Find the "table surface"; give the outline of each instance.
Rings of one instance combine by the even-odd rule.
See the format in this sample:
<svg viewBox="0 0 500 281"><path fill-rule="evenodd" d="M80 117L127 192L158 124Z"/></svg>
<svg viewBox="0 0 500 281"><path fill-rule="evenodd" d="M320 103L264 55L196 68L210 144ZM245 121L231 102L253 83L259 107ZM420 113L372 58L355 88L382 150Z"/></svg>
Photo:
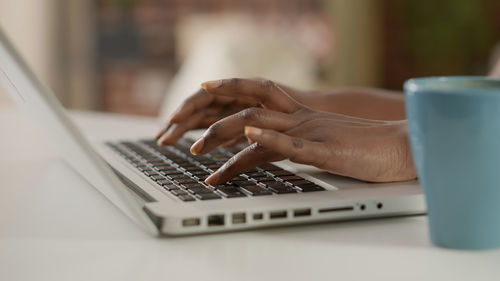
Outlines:
<svg viewBox="0 0 500 281"><path fill-rule="evenodd" d="M500 250L480 251L458 251L438 248L430 245L426 216L418 216L286 227L220 234L173 238L154 238L141 230L60 160L39 132L44 130L35 126L12 105L0 105L0 280L159 280L305 280L500 280ZM155 133L158 123L155 119L88 112L71 112L73 118L90 139L149 136Z"/></svg>

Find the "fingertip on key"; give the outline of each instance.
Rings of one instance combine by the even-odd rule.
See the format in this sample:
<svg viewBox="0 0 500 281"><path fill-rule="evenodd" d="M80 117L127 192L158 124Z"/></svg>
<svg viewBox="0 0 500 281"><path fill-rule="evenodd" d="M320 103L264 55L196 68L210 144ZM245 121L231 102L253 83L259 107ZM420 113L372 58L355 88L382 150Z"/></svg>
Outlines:
<svg viewBox="0 0 500 281"><path fill-rule="evenodd" d="M190 149L190 151L193 155L197 155L202 151L204 144L204 138L201 138L193 144Z"/></svg>
<svg viewBox="0 0 500 281"><path fill-rule="evenodd" d="M204 182L209 185L213 185L214 183L217 179L218 175L215 173L212 174L208 177L206 178Z"/></svg>

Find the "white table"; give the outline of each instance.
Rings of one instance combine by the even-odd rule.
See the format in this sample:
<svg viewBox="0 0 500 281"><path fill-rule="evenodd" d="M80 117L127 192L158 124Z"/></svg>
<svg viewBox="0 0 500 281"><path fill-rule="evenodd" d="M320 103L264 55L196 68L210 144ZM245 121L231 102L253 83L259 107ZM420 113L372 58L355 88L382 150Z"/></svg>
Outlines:
<svg viewBox="0 0 500 281"><path fill-rule="evenodd" d="M0 281L19 280L207 280L364 280L500 280L500 250L473 252L440 249L430 245L426 217L420 216L301 226L179 238L154 238L143 232L59 159L37 132L32 130L31 123L14 106L0 106ZM84 131L92 138L148 136L156 132L157 122L153 119L96 113L74 112L73 116Z"/></svg>

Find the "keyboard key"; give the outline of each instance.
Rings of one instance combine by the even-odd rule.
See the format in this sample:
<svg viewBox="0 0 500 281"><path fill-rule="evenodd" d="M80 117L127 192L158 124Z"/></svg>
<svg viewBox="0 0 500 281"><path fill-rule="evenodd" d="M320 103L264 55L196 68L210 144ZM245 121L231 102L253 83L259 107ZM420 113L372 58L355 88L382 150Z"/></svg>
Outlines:
<svg viewBox="0 0 500 281"><path fill-rule="evenodd" d="M301 180L305 180L302 177L293 175L291 176L282 176L278 177L280 178L284 181L288 181Z"/></svg>
<svg viewBox="0 0 500 281"><path fill-rule="evenodd" d="M176 174L168 175L168 178L173 180L180 179L187 179L191 178L186 175L182 173L183 174Z"/></svg>
<svg viewBox="0 0 500 281"><path fill-rule="evenodd" d="M163 160L159 160L161 161L151 161L148 163L154 166L163 165L165 164L165 161Z"/></svg>
<svg viewBox="0 0 500 281"><path fill-rule="evenodd" d="M208 175L210 174L206 171L200 168L199 168L195 170L190 170L189 173L196 176L197 175Z"/></svg>
<svg viewBox="0 0 500 281"><path fill-rule="evenodd" d="M201 173L200 171L200 173L192 174L191 175L192 177L196 177L197 179L202 181L206 179L210 174L206 172Z"/></svg>
<svg viewBox="0 0 500 281"><path fill-rule="evenodd" d="M158 161L165 162L161 160L162 159L156 156L143 156L143 157L147 162L151 163L152 162L156 162Z"/></svg>
<svg viewBox="0 0 500 281"><path fill-rule="evenodd" d="M189 194L185 191L180 189L173 189L175 190L171 190L171 193L176 196L185 195Z"/></svg>
<svg viewBox="0 0 500 281"><path fill-rule="evenodd" d="M273 178L268 176L263 176L265 177L253 177L253 179L259 182L273 182L277 181Z"/></svg>
<svg viewBox="0 0 500 281"><path fill-rule="evenodd" d="M147 165L141 164L136 166L138 170L142 172L149 169L149 167Z"/></svg>
<svg viewBox="0 0 500 281"><path fill-rule="evenodd" d="M198 194L213 193L211 190L205 187L190 187L192 188L188 188L188 190L189 192L194 194Z"/></svg>
<svg viewBox="0 0 500 281"><path fill-rule="evenodd" d="M222 198L218 195L212 192L210 193L208 193L196 194L195 197L201 200L207 200L220 199Z"/></svg>
<svg viewBox="0 0 500 281"><path fill-rule="evenodd" d="M171 175L182 174L184 173L176 169L161 169L163 170L159 170L159 172L163 172L166 175Z"/></svg>
<svg viewBox="0 0 500 281"><path fill-rule="evenodd" d="M146 169L148 170L143 170L143 174L147 176L158 175L158 173L157 172L150 169Z"/></svg>
<svg viewBox="0 0 500 281"><path fill-rule="evenodd" d="M240 197L245 197L247 196L236 187L232 186L225 186L223 187L217 188L217 192L224 196L225 197L229 198Z"/></svg>
<svg viewBox="0 0 500 281"><path fill-rule="evenodd" d="M242 181L232 181L232 183L236 184L238 186L242 187L247 186L251 186L256 185L256 183L252 181L246 180Z"/></svg>
<svg viewBox="0 0 500 281"><path fill-rule="evenodd" d="M272 191L278 194L291 193L296 193L297 191L297 190L280 182L266 182L266 186Z"/></svg>
<svg viewBox="0 0 500 281"><path fill-rule="evenodd" d="M171 172L159 171L158 173L164 176L167 176L172 174L176 174L178 172Z"/></svg>
<svg viewBox="0 0 500 281"><path fill-rule="evenodd" d="M324 191L326 190L322 187L314 184L314 185L301 186L297 187L303 192L309 192L320 191Z"/></svg>
<svg viewBox="0 0 500 281"><path fill-rule="evenodd" d="M149 176L152 180L157 181L165 179L164 177L158 174L154 174Z"/></svg>
<svg viewBox="0 0 500 281"><path fill-rule="evenodd" d="M190 171L200 169L199 167L191 163L191 164L184 166L183 167L185 170Z"/></svg>
<svg viewBox="0 0 500 281"><path fill-rule="evenodd" d="M241 189L247 192L251 195L254 196L269 195L273 194L268 190L267 190L262 187L255 184L252 185L240 186Z"/></svg>
<svg viewBox="0 0 500 281"><path fill-rule="evenodd" d="M166 170L170 169L174 169L175 170L176 168L171 166L170 164L163 164L161 165L155 165L154 169L157 170L161 170L166 169Z"/></svg>
<svg viewBox="0 0 500 281"><path fill-rule="evenodd" d="M258 171L256 172L245 172L244 174L250 177L265 177L269 176L267 174L263 172Z"/></svg>
<svg viewBox="0 0 500 281"><path fill-rule="evenodd" d="M159 180L156 182L160 185L174 184L171 182L173 181L171 181L167 179L162 179L160 180Z"/></svg>
<svg viewBox="0 0 500 281"><path fill-rule="evenodd" d="M194 201L195 201L195 198L191 197L193 196L187 195L182 195L178 196L179 199L185 202Z"/></svg>
<svg viewBox="0 0 500 281"><path fill-rule="evenodd" d="M175 179L175 182L179 184L185 184L196 183L198 182L194 179L190 178L186 178L182 179L182 178L180 179Z"/></svg>
<svg viewBox="0 0 500 281"><path fill-rule="evenodd" d="M231 182L238 181L246 181L249 179L246 177L242 176L238 176L236 177L232 179L231 178Z"/></svg>
<svg viewBox="0 0 500 281"><path fill-rule="evenodd" d="M203 176L200 175L196 176L192 176L195 178L199 181L203 181L202 182L209 176Z"/></svg>
<svg viewBox="0 0 500 281"><path fill-rule="evenodd" d="M215 171L216 170L220 168L223 164L209 164L204 166L206 166L206 167L211 169Z"/></svg>
<svg viewBox="0 0 500 281"><path fill-rule="evenodd" d="M288 181L290 183L296 186L303 186L314 185L314 183L310 181L303 179L302 180Z"/></svg>
<svg viewBox="0 0 500 281"><path fill-rule="evenodd" d="M179 186L178 186L174 184L164 184L166 185L162 185L165 190L169 191L176 190L180 189Z"/></svg>
<svg viewBox="0 0 500 281"><path fill-rule="evenodd" d="M202 184L198 182L194 182L192 183L187 183L181 184L183 188L187 189L192 188L201 187L206 188L205 185Z"/></svg>

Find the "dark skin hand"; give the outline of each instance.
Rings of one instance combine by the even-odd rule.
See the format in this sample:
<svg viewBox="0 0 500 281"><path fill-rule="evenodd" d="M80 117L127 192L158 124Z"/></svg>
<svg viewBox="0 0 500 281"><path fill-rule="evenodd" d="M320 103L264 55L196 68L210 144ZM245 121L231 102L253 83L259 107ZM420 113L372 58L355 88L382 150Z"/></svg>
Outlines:
<svg viewBox="0 0 500 281"><path fill-rule="evenodd" d="M405 119L404 97L401 93L369 88L352 88L336 89L332 91L303 91L291 88L280 84L276 84L295 100L307 106L317 110L341 114L368 119L383 120L401 120ZM260 105L245 97L236 95L231 97L207 94L209 93L201 87L197 92L187 99L171 117L166 126L157 133L156 138L160 139L159 143L166 145L174 145L184 133L193 129L206 128L223 118L250 107L260 107ZM254 80L264 84L269 82L263 78ZM242 140L238 139L224 145L230 146Z"/></svg>
<svg viewBox="0 0 500 281"><path fill-rule="evenodd" d="M266 80L227 79L207 82L202 84L203 88L185 102L172 117L167 128L157 133L158 143L162 145L175 143L187 130L210 126L203 135L191 148L192 154L202 154L207 153L219 145L235 143L244 136L251 144L233 157L205 181L209 184L215 185L223 183L245 171L264 163L286 159L299 163L311 165L341 175L372 182L384 182L408 180L416 178L416 174L408 143L406 121L371 120L313 109L297 100L307 100L299 92ZM400 112L389 114L386 119L400 119ZM369 110L361 113L366 115Z"/></svg>

